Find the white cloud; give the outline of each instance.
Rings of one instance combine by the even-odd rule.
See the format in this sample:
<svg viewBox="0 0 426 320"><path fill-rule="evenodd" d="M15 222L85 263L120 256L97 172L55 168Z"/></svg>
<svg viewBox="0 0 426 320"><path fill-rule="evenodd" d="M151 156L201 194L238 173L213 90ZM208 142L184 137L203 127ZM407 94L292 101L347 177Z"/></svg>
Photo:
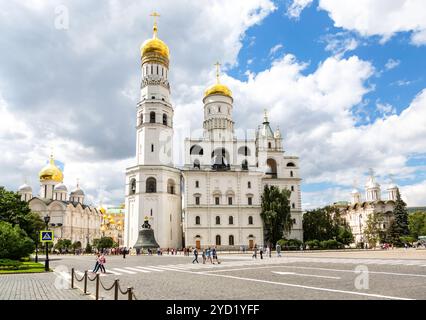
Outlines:
<svg viewBox="0 0 426 320"><path fill-rule="evenodd" d="M279 50L283 48L283 45L282 44L278 44L276 45L270 49L269 54L269 56L272 56L276 54Z"/></svg>
<svg viewBox="0 0 426 320"><path fill-rule="evenodd" d="M335 56L340 58L347 52L355 50L358 47L359 43L355 38L350 36L346 32L342 32L335 34L329 34L323 37L323 41L327 43L325 50L332 52Z"/></svg>
<svg viewBox="0 0 426 320"><path fill-rule="evenodd" d="M426 44L426 2L423 0L348 0L343 1L339 0L320 0L318 8L328 11L330 18L334 21L334 25L348 30L355 31L364 36L380 36L382 44L391 38L395 33L402 32L412 32L412 43L416 45L422 45Z"/></svg>
<svg viewBox="0 0 426 320"><path fill-rule="evenodd" d="M290 18L297 19L299 18L301 13L306 7L310 6L313 1L314 0L293 0L291 4L288 6L287 10L287 14Z"/></svg>
<svg viewBox="0 0 426 320"><path fill-rule="evenodd" d="M392 114L394 114L396 113L396 109L391 104L385 103L377 103L376 106L377 111L379 112L382 117L386 117Z"/></svg>
<svg viewBox="0 0 426 320"><path fill-rule="evenodd" d="M385 65L386 70L390 70L395 68L400 65L400 60L388 59L387 63Z"/></svg>

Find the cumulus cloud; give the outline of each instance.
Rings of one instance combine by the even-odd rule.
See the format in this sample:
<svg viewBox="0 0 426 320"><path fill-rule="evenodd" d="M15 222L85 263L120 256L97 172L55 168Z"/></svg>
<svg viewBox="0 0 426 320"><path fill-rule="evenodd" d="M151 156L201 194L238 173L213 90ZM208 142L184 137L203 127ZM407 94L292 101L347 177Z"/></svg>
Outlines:
<svg viewBox="0 0 426 320"><path fill-rule="evenodd" d="M299 18L301 13L306 7L310 6L313 1L314 0L294 0L288 5L287 10L287 16L288 16L293 19L297 19Z"/></svg>
<svg viewBox="0 0 426 320"><path fill-rule="evenodd" d="M348 0L344 1L338 0L319 0L319 9L327 11L335 26L357 32L363 36L380 36L382 44L399 32L412 32L411 40L414 45L426 45L426 5L424 0Z"/></svg>
<svg viewBox="0 0 426 320"><path fill-rule="evenodd" d="M385 65L386 70L391 70L395 68L400 65L400 60L388 59L387 63Z"/></svg>

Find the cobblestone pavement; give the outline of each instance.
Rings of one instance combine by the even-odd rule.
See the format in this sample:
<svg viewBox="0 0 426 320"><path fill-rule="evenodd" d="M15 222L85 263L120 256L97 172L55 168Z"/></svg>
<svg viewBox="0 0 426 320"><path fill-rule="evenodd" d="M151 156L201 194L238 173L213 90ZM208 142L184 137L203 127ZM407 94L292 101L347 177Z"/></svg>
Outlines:
<svg viewBox="0 0 426 320"><path fill-rule="evenodd" d="M128 256L125 260L120 256L107 256L107 274L101 274L101 281L105 287L110 287L115 279L119 279L123 290L130 286L134 287L136 298L145 300L157 299L181 299L194 300L207 299L212 300L255 299L426 299L426 257L423 252L394 251L378 258L375 251L362 252L363 257L358 257L361 253L349 252L344 254L329 252L317 254L301 253L286 253L280 258L276 257L260 259L253 259L247 254L220 254L221 264L191 264L193 257L175 256ZM89 271L93 268L94 256L62 256L50 264L59 268L74 267L78 276L82 276L84 271L88 270L90 277L95 276ZM101 299L112 299L112 292L101 291ZM94 292L94 284L89 282L89 291ZM366 276L363 281L359 281L359 276Z"/></svg>
<svg viewBox="0 0 426 320"><path fill-rule="evenodd" d="M0 275L0 300L92 300L92 297L82 294L82 291L78 289L69 289L69 285L61 280L54 271L49 273L26 274Z"/></svg>
<svg viewBox="0 0 426 320"><path fill-rule="evenodd" d="M177 255L149 256L127 256L125 260L120 256L106 256L106 274L100 274L101 283L107 288L111 286L115 279L119 279L122 291L133 286L136 298L142 300L160 299L172 300L176 299L195 300L205 299L209 300L310 299L426 299L426 250L395 250L386 251L308 252L284 252L282 257L275 256L253 259L250 254L219 254L220 264L200 263L191 264L193 257ZM40 274L0 275L0 299L93 299L94 282L88 282L88 290L91 295L82 296L82 290L69 290L70 269L75 267L76 275L80 279L86 270L92 279L96 276L91 272L96 258L92 255L78 256L53 256L51 259L50 265L56 273ZM100 289L100 298L110 300L113 296L113 292ZM76 287L83 288L83 283L75 281ZM120 300L127 299L125 295L119 294Z"/></svg>

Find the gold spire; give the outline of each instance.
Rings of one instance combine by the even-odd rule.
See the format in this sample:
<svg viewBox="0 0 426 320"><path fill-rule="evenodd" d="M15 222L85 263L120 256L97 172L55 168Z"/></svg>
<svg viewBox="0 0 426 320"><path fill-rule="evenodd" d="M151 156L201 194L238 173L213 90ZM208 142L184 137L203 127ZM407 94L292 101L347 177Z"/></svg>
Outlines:
<svg viewBox="0 0 426 320"><path fill-rule="evenodd" d="M162 40L158 38L158 32L157 17L161 16L157 12L156 11L149 15L154 18L153 31L153 37L147 40L142 44L141 49L142 64L149 63L159 63L165 65L167 68L169 64L169 48Z"/></svg>
<svg viewBox="0 0 426 320"><path fill-rule="evenodd" d="M208 88L205 92L205 97L215 94L227 96L232 98L232 93L230 89L226 86L220 83L219 76L220 78L220 68L221 64L218 62L215 63L216 69L216 84Z"/></svg>
<svg viewBox="0 0 426 320"><path fill-rule="evenodd" d="M220 72L220 68L221 64L218 62L217 61L215 65L216 67L216 76L217 84L221 83L220 82L219 80Z"/></svg>
<svg viewBox="0 0 426 320"><path fill-rule="evenodd" d="M161 16L156 12L155 11L149 16L154 17L153 34L153 38L156 39L157 37L158 28L157 24L157 20L156 18Z"/></svg>

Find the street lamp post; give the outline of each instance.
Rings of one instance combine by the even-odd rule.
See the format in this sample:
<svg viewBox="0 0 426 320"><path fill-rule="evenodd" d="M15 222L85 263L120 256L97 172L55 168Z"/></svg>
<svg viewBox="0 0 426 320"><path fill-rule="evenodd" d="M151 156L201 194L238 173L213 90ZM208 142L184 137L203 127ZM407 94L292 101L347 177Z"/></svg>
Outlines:
<svg viewBox="0 0 426 320"><path fill-rule="evenodd" d="M35 254L36 252L35 259L35 263L38 263L38 234L36 237L36 250Z"/></svg>
<svg viewBox="0 0 426 320"><path fill-rule="evenodd" d="M49 265L48 248L48 242L45 242L46 248L46 252L45 267L45 271L49 271ZM46 230L48 230L48 226L50 219L50 215L49 217L48 215L44 217L44 219L46 226Z"/></svg>

